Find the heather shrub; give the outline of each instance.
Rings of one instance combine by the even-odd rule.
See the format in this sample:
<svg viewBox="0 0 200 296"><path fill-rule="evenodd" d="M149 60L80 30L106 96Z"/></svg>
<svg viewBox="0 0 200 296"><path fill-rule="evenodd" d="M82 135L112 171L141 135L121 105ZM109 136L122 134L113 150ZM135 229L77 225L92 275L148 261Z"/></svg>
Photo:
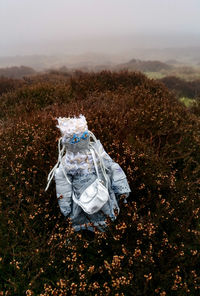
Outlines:
<svg viewBox="0 0 200 296"><path fill-rule="evenodd" d="M200 100L196 100L195 104L193 104L193 105L189 107L190 112L194 114L199 117L200 115Z"/></svg>
<svg viewBox="0 0 200 296"><path fill-rule="evenodd" d="M69 85L64 84L66 83L61 83L57 81L53 84L49 82L37 82L29 84L22 88L18 89L13 93L6 93L1 96L1 104L3 108L1 109L0 114L3 118L8 116L13 117L23 116L25 112L26 113L35 112L35 110L41 110L46 107L59 101L62 105L62 103L67 103L70 99Z"/></svg>
<svg viewBox="0 0 200 296"><path fill-rule="evenodd" d="M95 74L81 73L63 84L36 82L24 88L19 94L18 90L7 97L12 104L12 109L3 95L3 103L9 112L10 118L1 129L1 209L0 218L1 224L0 257L0 290L3 295L139 295L198 295L200 285L198 265L199 259L199 180L200 158L199 154L200 134L200 125L199 118L180 103L162 84L149 80L143 74L122 72L118 73L103 72ZM65 219L60 212L57 202L54 183L50 186L49 191L44 192L47 174L57 161L57 141L60 135L56 127L55 117L79 115L81 113L86 116L89 127L101 141L105 149L114 160L120 164L126 173L132 191L127 204L123 204L123 195L120 202L120 214L114 222L107 219L107 228L105 232L95 231L94 236L83 232L74 233L69 219ZM17 96L21 103L21 109L14 103ZM30 106L31 111L22 108L25 102ZM53 99L41 104L46 96ZM78 96L83 89L85 96ZM72 96L66 96L66 88Z"/></svg>
<svg viewBox="0 0 200 296"><path fill-rule="evenodd" d="M35 70L30 67L24 66L16 67L18 66L14 66L12 67L0 68L0 76L6 77L9 78L18 79L22 78L27 75L33 75L35 74Z"/></svg>
<svg viewBox="0 0 200 296"><path fill-rule="evenodd" d="M20 87L23 86L23 81L21 80L7 78L2 76L1 78L0 76L0 95L9 91L15 90L15 89Z"/></svg>
<svg viewBox="0 0 200 296"><path fill-rule="evenodd" d="M171 90L179 97L186 96L186 97L195 98L199 98L200 96L200 81L199 79L191 81L187 81L178 77L174 76L168 76L161 79L159 80L162 82Z"/></svg>

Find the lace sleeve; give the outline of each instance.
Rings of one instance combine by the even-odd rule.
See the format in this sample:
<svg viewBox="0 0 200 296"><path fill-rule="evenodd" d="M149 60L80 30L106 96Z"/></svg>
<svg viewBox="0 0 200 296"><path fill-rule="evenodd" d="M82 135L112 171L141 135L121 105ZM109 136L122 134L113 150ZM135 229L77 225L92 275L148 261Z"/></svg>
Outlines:
<svg viewBox="0 0 200 296"><path fill-rule="evenodd" d="M125 172L123 170L120 165L113 160L104 149L101 143L100 142L99 149L99 150L103 159L105 166L110 172L111 180L111 184L112 188L116 195L126 194L124 195L127 197L128 197L130 192L131 192L130 186L129 186Z"/></svg>

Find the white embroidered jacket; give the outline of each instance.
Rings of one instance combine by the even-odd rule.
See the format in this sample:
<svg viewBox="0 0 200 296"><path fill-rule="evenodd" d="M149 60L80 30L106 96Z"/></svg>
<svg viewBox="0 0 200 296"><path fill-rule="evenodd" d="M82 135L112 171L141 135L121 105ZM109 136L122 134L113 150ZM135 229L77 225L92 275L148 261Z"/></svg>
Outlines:
<svg viewBox="0 0 200 296"><path fill-rule="evenodd" d="M105 220L108 215L113 220L117 218L114 211L116 208L119 214L119 208L118 201L119 195L124 194L128 197L131 191L125 174L121 167L106 153L99 139L96 142L92 143L93 147L102 157L108 178L108 188L110 197L108 201L101 209L100 211L92 215L86 214L72 199L73 192L78 200L83 191L97 178L96 172L91 160L90 150L85 150L84 154L78 154L73 158L71 154L66 154L63 158L58 168L56 169L55 174L56 192L59 206L62 213L65 217L71 218L73 226L76 232L81 229L88 229L93 231L95 229L91 226L94 225L103 230L102 226L106 226ZM99 174L102 179L104 178L101 169L100 165L98 165ZM66 175L70 182L67 182ZM70 156L72 161L70 163ZM65 172L64 175L63 168Z"/></svg>

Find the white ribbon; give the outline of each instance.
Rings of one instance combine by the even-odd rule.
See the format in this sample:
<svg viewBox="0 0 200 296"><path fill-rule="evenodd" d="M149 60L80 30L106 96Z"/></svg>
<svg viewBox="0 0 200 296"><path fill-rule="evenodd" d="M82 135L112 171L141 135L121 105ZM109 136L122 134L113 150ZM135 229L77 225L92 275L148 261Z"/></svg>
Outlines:
<svg viewBox="0 0 200 296"><path fill-rule="evenodd" d="M64 144L61 150L61 143L62 137L61 137L58 142L58 160L56 164L53 168L48 175L47 181L48 181L47 185L45 189L46 192L54 176L55 172L55 171L60 163L62 159L64 152L65 148ZM61 164L63 171L63 172L66 178L70 184L71 184L71 183L67 177L64 170L63 166Z"/></svg>

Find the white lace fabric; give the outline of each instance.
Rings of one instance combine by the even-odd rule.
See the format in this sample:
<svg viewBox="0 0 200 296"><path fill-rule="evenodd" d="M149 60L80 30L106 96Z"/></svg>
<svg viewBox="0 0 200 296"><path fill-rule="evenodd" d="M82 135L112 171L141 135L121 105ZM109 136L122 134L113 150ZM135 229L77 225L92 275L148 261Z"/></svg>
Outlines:
<svg viewBox="0 0 200 296"><path fill-rule="evenodd" d="M85 153L81 153L79 152L75 153L71 152L67 152L64 156L62 162L68 173L73 175L78 173L87 174L93 172L95 169L93 159L90 151L89 150Z"/></svg>
<svg viewBox="0 0 200 296"><path fill-rule="evenodd" d="M85 116L81 114L80 115L79 117L61 117L57 118L58 122L58 123L57 127L59 128L61 133L63 137L71 137L74 133L78 133L83 132L88 130L87 122Z"/></svg>

